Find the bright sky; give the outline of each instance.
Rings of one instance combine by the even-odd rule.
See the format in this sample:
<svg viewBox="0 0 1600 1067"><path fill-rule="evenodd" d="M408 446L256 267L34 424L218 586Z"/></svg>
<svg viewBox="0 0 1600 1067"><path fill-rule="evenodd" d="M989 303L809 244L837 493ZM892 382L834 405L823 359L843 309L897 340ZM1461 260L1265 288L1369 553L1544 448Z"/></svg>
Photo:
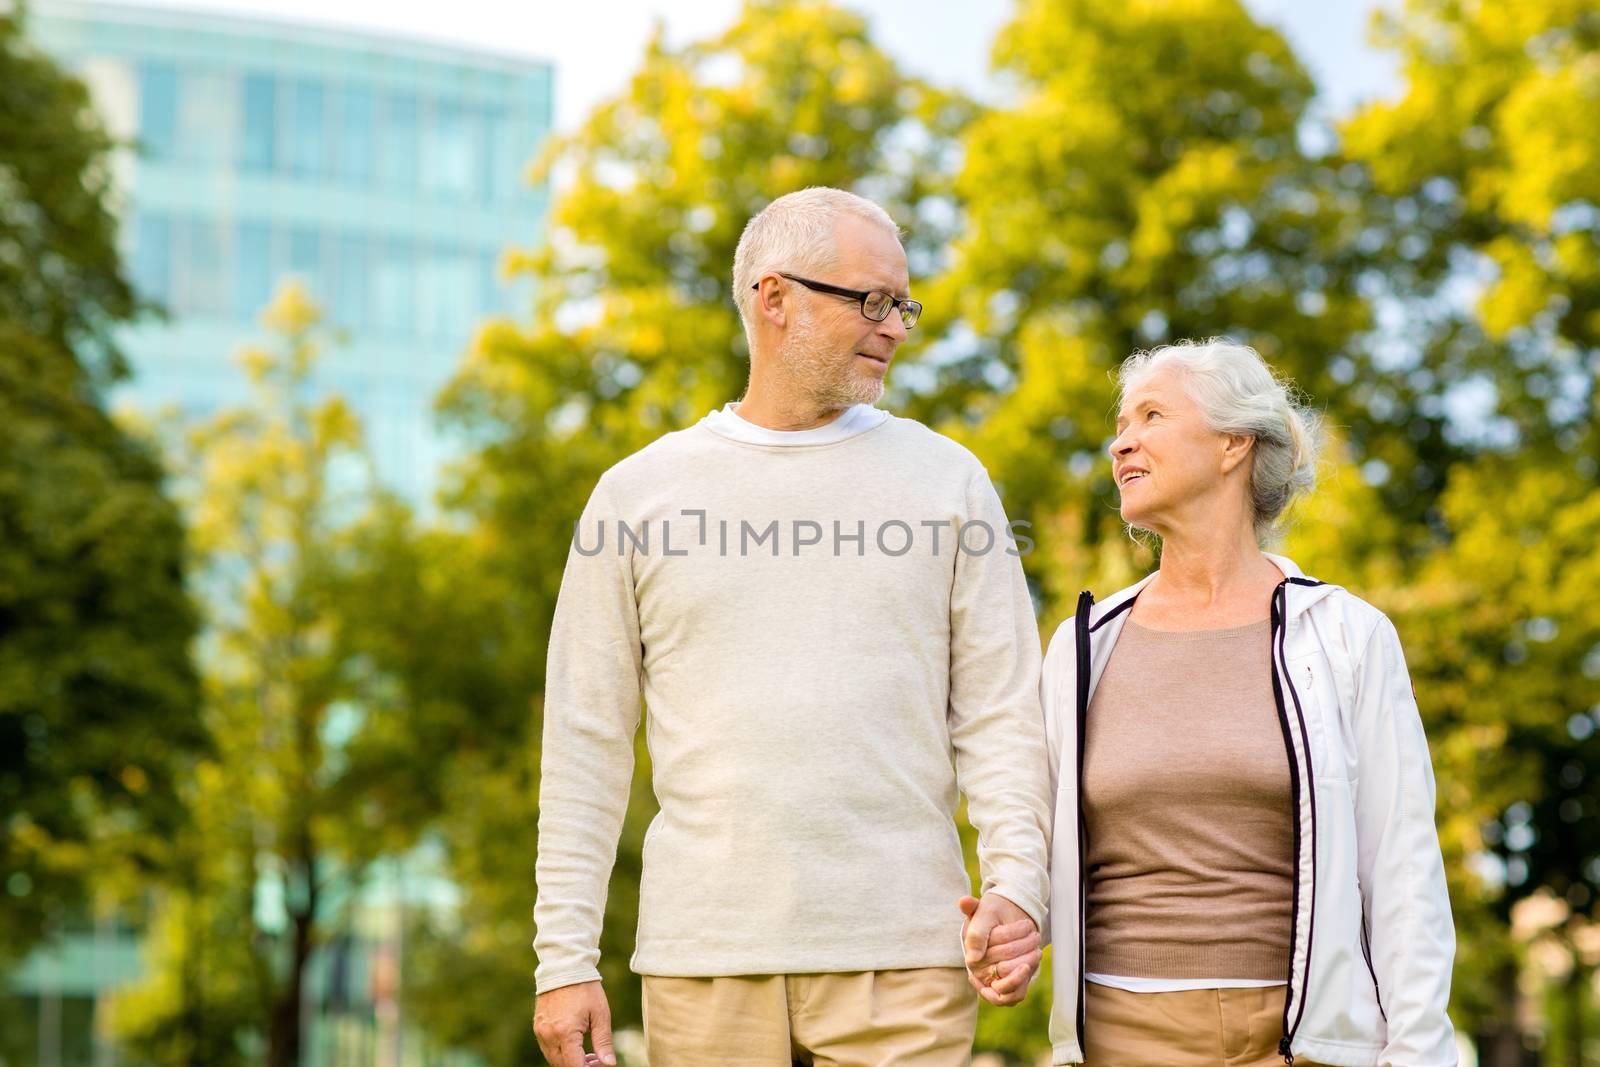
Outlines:
<svg viewBox="0 0 1600 1067"><path fill-rule="evenodd" d="M559 130L572 129L596 102L622 89L637 64L655 19L664 19L669 41L675 44L716 34L736 18L741 0L515 0L452 0L422 4L398 4L388 0L143 0L140 5L215 10L380 31L553 60L556 68L556 123ZM910 70L932 80L955 84L980 97L994 96L987 72L990 44L997 29L1009 18L1013 5L995 0L842 0L871 19L875 38ZM1399 85L1394 61L1365 44L1366 25L1381 0L1244 0L1260 17L1283 27L1324 88L1328 107L1337 114L1363 98L1393 93Z"/></svg>

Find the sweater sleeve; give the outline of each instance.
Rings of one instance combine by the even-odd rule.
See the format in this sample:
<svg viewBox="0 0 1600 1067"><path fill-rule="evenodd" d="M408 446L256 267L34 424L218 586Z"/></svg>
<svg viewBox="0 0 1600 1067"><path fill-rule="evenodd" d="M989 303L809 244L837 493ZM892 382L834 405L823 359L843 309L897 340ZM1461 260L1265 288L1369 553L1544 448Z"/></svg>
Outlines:
<svg viewBox="0 0 1600 1067"><path fill-rule="evenodd" d="M599 946L608 882L628 801L634 760L633 740L641 717L642 649L630 557L622 554L617 522L619 514L603 477L583 513L562 579L549 642L541 750L535 912L536 987L538 992L598 979Z"/></svg>
<svg viewBox="0 0 1600 1067"><path fill-rule="evenodd" d="M982 893L995 892L1021 907L1043 929L1048 882L1046 833L1050 817L1044 731L1039 696L1039 640L1032 602L1003 507L986 473L979 467L968 484L965 538L958 535L950 611L950 690L948 718L959 787L967 797L969 818L977 831ZM979 523L987 525L994 535L987 551L977 551L988 539Z"/></svg>
<svg viewBox="0 0 1600 1067"><path fill-rule="evenodd" d="M1380 617L1357 664L1354 720L1359 777L1355 800L1358 842L1358 869L1373 966L1387 1020L1387 1044L1378 1061L1381 1067L1440 1067L1458 1062L1452 1026L1446 1012L1454 951L1454 930L1435 818L1435 783L1429 753L1398 635L1389 619Z"/></svg>

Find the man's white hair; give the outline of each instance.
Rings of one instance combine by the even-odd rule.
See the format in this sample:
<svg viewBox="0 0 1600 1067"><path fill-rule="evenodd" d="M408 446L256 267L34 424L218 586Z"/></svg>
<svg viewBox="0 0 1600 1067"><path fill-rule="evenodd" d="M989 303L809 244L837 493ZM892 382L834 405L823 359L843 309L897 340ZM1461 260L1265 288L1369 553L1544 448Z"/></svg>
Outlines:
<svg viewBox="0 0 1600 1067"><path fill-rule="evenodd" d="M880 205L855 194L832 187L809 187L778 198L749 220L738 243L734 256L732 292L748 337L750 332L756 294L754 288L761 276L774 271L813 276L828 272L838 260L834 230L841 217L854 216L880 225L899 238L900 230Z"/></svg>

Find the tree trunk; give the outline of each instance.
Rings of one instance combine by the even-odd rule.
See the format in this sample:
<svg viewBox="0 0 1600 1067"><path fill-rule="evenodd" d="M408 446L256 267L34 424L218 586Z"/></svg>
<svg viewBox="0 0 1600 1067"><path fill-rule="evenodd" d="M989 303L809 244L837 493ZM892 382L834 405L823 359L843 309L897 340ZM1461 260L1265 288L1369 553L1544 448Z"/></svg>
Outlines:
<svg viewBox="0 0 1600 1067"><path fill-rule="evenodd" d="M1586 993L1589 986L1590 970L1584 964L1578 946L1569 942L1568 946L1572 959L1572 965L1567 978L1565 990L1567 1001L1567 1040L1569 1047L1567 1060L1571 1067L1585 1067L1587 1061L1584 1056L1585 1026L1584 1013L1588 1005Z"/></svg>
<svg viewBox="0 0 1600 1067"><path fill-rule="evenodd" d="M1478 1047L1479 1067L1532 1067L1522 1037L1517 1017L1520 998L1516 965L1509 963L1502 967L1497 975L1502 1013L1496 1022L1474 1036Z"/></svg>
<svg viewBox="0 0 1600 1067"><path fill-rule="evenodd" d="M274 1007L269 1035L267 1067L299 1067L304 1036L302 1030L302 1006L306 973L313 946L312 937L318 905L317 871L314 858L308 858L298 865L304 881L304 892L300 907L289 907L292 937L289 970L283 994ZM309 845L309 833L301 841Z"/></svg>

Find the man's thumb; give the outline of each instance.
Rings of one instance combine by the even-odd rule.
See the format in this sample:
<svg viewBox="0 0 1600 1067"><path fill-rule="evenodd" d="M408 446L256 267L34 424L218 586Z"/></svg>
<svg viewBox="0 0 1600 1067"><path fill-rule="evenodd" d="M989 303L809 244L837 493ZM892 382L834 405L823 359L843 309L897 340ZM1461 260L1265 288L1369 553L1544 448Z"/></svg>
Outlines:
<svg viewBox="0 0 1600 1067"><path fill-rule="evenodd" d="M594 1051L607 1067L615 1067L617 1059L613 1049L611 1023L608 1014L597 1017L593 1022L591 1036Z"/></svg>
<svg viewBox="0 0 1600 1067"><path fill-rule="evenodd" d="M980 911L971 917L964 939L965 961L970 965L982 959L987 950L990 934L996 923L996 918L993 913Z"/></svg>

